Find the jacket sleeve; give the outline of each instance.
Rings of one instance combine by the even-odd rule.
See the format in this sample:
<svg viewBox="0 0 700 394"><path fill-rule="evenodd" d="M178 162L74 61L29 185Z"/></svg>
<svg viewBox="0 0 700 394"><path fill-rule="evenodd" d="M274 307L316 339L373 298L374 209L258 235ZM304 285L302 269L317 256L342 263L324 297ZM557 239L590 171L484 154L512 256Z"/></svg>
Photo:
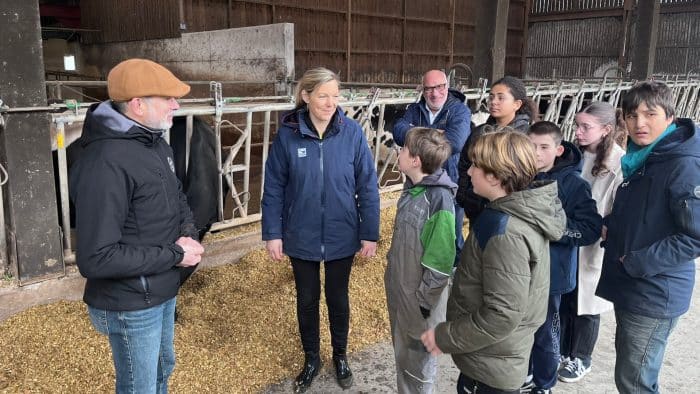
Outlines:
<svg viewBox="0 0 700 394"><path fill-rule="evenodd" d="M601 237L603 220L598 212L596 203L591 194L591 188L587 181L580 177L572 174L568 176L565 184L558 185L564 189L564 194L559 193L565 201L563 204L567 220L565 233L557 243L573 246L585 246L593 244Z"/></svg>
<svg viewBox="0 0 700 394"><path fill-rule="evenodd" d="M178 197L180 216L181 220L180 225L180 236L189 237L195 240L199 240L199 233L194 222L193 215L186 196L183 191L181 182L177 179L178 187Z"/></svg>
<svg viewBox="0 0 700 394"><path fill-rule="evenodd" d="M478 136L483 128L482 125L472 130L464 146L460 155L460 159L458 165L458 189L456 199L457 203L464 209L466 217L470 220L470 227L477 217L483 210L488 200L474 193L470 177L467 172L471 164L468 155L468 151L469 147Z"/></svg>
<svg viewBox="0 0 700 394"><path fill-rule="evenodd" d="M669 189L664 191L650 191L659 195L648 198L668 198L669 211L676 228L676 233L659 240L644 248L627 253L623 261L623 266L630 276L638 278L650 277L674 269L677 265L686 263L700 257L700 201L700 159L691 157L687 159L691 164L682 163L669 176Z"/></svg>
<svg viewBox="0 0 700 394"><path fill-rule="evenodd" d="M265 166L265 170L263 196L261 205L262 217L262 238L264 241L276 239L282 239L284 231L282 217L284 207L285 195L285 191L288 180L288 165L285 145L282 139L280 130L278 133L271 147Z"/></svg>
<svg viewBox="0 0 700 394"><path fill-rule="evenodd" d="M445 135L451 145L452 151L452 155L460 154L471 132L471 113L468 107L460 103L457 105L453 105L454 114L450 114L445 131Z"/></svg>
<svg viewBox="0 0 700 394"><path fill-rule="evenodd" d="M359 239L369 241L377 241L379 237L380 201L378 189L378 182L376 170L375 170L373 157L366 139L359 125L355 122L356 127L356 131L359 135L354 162L355 172L355 180L358 210L360 216Z"/></svg>
<svg viewBox="0 0 700 394"><path fill-rule="evenodd" d="M421 260L423 270L422 279L417 291L417 296L420 306L431 311L437 303L444 288L447 284L452 272L456 250L455 243L456 234L455 225L454 205L451 199L437 203L442 206L435 210L431 209L431 215L424 225L420 237L423 248L423 253ZM432 209L435 204L431 200Z"/></svg>
<svg viewBox="0 0 700 394"><path fill-rule="evenodd" d="M121 243L123 227L130 212L130 202L134 187L132 180L120 167L108 161L102 161L81 167L81 172L72 185L72 189L81 191L73 195L73 200L76 207L76 229L79 235L77 245L77 262L81 274L88 279L116 279L152 275L172 269L184 256L184 249L174 243L155 245L138 245Z"/></svg>
<svg viewBox="0 0 700 394"><path fill-rule="evenodd" d="M439 348L446 353L471 353L501 341L513 332L521 322L528 307L528 296L531 277L528 258L530 254L524 241L517 236L509 235L499 235L489 240L482 254L482 301L480 306L472 312L459 315L457 319L439 324L435 330L435 337Z"/></svg>
<svg viewBox="0 0 700 394"><path fill-rule="evenodd" d="M417 121L416 117L420 117L420 112L419 103L414 103L409 106L403 116L396 120L392 132L393 139L398 146L403 146L405 141L405 137L408 131L409 130L416 125Z"/></svg>
<svg viewBox="0 0 700 394"><path fill-rule="evenodd" d="M461 152L458 164L458 188L456 196L456 202L462 207L464 207L467 201L467 191L471 185L471 181L470 177L467 173L471 165L468 155L469 145L472 139L471 134L465 143Z"/></svg>

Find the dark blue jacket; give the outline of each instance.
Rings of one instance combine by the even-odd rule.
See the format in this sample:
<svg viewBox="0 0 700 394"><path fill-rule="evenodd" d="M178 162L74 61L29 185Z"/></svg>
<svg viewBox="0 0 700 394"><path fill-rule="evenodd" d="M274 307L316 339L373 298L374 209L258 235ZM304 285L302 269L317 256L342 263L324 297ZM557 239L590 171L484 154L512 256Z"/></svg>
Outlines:
<svg viewBox="0 0 700 394"><path fill-rule="evenodd" d="M312 261L331 260L352 256L360 249L360 240L376 241L379 236L379 198L377 177L371 152L359 124L345 116L339 107L321 140L315 130L309 127L308 112L305 107L284 115L266 163L264 191L262 202L262 240L282 239L284 253L291 257Z"/></svg>
<svg viewBox="0 0 700 394"><path fill-rule="evenodd" d="M601 277L596 294L614 303L616 309L655 318L670 318L680 316L688 310L695 279L695 260L700 254L700 136L696 127L690 119L677 119L676 124L678 128L662 139L653 149L642 168L624 180L617 191L612 211L604 220L608 229Z"/></svg>
<svg viewBox="0 0 700 394"><path fill-rule="evenodd" d="M554 166L549 172L541 172L536 176L536 180L557 180L558 196L561 202L567 218L566 229L562 238L558 241L550 243L550 257L551 261L550 278L550 294L552 295L568 293L574 289L577 282L576 277L578 258L578 247L593 244L600 238L602 226L602 218L598 213L596 203L591 194L591 188L587 181L581 177L582 156L580 151L570 142L562 141L565 150L563 154L555 160Z"/></svg>
<svg viewBox="0 0 700 394"><path fill-rule="evenodd" d="M408 107L404 116L396 121L393 130L393 139L399 146L403 146L407 132L414 127L427 127L444 130L453 152L443 166L452 181L458 184L458 164L461 151L470 134L471 113L468 107L464 104L465 96L457 90L449 89L447 100L432 124L429 120L429 116L423 96L418 103L412 104Z"/></svg>

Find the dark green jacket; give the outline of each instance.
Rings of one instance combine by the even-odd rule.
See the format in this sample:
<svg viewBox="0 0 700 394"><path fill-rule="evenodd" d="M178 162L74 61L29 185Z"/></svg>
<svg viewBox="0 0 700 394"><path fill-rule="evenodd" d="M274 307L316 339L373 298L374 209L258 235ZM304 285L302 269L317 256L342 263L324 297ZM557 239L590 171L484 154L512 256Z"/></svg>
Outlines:
<svg viewBox="0 0 700 394"><path fill-rule="evenodd" d="M452 290L447 307L447 321L437 326L435 334L437 345L444 353L451 353L455 363L463 374L498 389L513 390L519 388L525 379L535 331L545 320L548 300L550 267L549 252L549 241L560 239L565 229L566 217L557 196L557 182L549 182L525 191L517 192L491 202L477 219L465 243L460 262L456 270Z"/></svg>

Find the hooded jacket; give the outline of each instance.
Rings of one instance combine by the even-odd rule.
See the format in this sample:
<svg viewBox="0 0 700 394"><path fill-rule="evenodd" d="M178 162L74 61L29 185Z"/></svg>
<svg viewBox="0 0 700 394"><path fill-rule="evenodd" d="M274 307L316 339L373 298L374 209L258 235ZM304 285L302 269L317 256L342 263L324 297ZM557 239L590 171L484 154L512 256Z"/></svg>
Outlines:
<svg viewBox="0 0 700 394"><path fill-rule="evenodd" d="M264 191L262 202L262 240L282 239L284 253L291 257L310 261L334 260L354 255L360 248L360 240L376 241L379 236L379 212L380 208L377 177L371 152L361 128L358 123L346 117L339 107L322 138L310 127L306 107L284 114L266 163Z"/></svg>
<svg viewBox="0 0 700 394"><path fill-rule="evenodd" d="M399 146L403 146L407 132L414 127L426 127L444 130L453 152L443 166L452 181L458 184L458 163L460 153L470 134L471 113L468 107L464 104L466 96L457 90L449 89L447 100L431 124L425 100L422 96L419 102L409 105L404 116L397 120L393 129L393 139Z"/></svg>
<svg viewBox="0 0 700 394"><path fill-rule="evenodd" d="M688 310L695 281L695 260L700 254L700 163L700 136L697 128L690 119L677 119L677 129L666 136L654 147L641 168L625 179L618 189L611 213L605 219L607 238L604 242L605 252L601 276L596 294L612 302L616 309L654 318L673 318L681 315Z"/></svg>
<svg viewBox="0 0 700 394"><path fill-rule="evenodd" d="M451 275L455 254L455 219L453 198L457 186L450 179L442 168L433 174L426 176L415 186L408 177L398 204L391 246L387 256L388 262L384 278L388 302L395 303L394 307L398 310L399 326L406 330L416 341L428 327L420 312L419 306L430 312L435 309L441 294Z"/></svg>
<svg viewBox="0 0 700 394"><path fill-rule="evenodd" d="M576 287L577 279L578 247L593 244L600 238L602 227L602 218L598 212L596 202L592 197L590 184L581 176L582 158L581 151L568 141L561 141L564 148L563 154L555 159L554 166L547 172L537 173L536 180L556 180L558 187L558 197L562 204L567 219L565 232L562 238L550 244L551 273L550 282L550 295L556 295L568 293Z"/></svg>
<svg viewBox="0 0 700 394"><path fill-rule="evenodd" d="M545 322L548 301L549 279L549 242L560 239L565 229L566 219L557 195L556 182L550 182L525 191L515 192L491 202L477 220L470 232L457 267L447 308L447 321L437 326L435 330L436 343L443 352L452 354L453 361L464 375L498 389L517 390L526 377L535 331Z"/></svg>
<svg viewBox="0 0 700 394"><path fill-rule="evenodd" d="M458 164L458 171L459 175L458 190L456 196L456 200L459 205L464 208L466 217L470 219L470 226L481 212L489 200L475 194L471 182L471 178L467 172L471 164L468 154L469 148L475 139L479 137L484 132L484 128L488 125L493 126L497 124L496 119L490 116L485 123L480 125L473 130L463 147L460 154ZM514 119L507 126L521 132L526 133L530 124L530 118L526 113L516 114Z"/></svg>
<svg viewBox="0 0 700 394"><path fill-rule="evenodd" d="M84 150L82 156L70 169L70 196L75 205L77 240L77 264L81 274L87 278L83 300L91 307L109 310L139 310L157 305L175 296L180 286L180 268L176 266L184 256L184 250L175 243L180 236L188 236L197 239L197 232L179 181L175 175L171 149L159 132L152 131L116 111L109 101L92 105L87 113L82 135L79 141Z"/></svg>

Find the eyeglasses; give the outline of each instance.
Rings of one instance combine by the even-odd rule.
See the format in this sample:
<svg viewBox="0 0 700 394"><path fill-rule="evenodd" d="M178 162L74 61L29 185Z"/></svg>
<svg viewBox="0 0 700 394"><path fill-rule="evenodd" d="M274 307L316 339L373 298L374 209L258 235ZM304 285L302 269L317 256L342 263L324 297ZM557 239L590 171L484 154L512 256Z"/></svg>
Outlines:
<svg viewBox="0 0 700 394"><path fill-rule="evenodd" d="M428 93L430 93L434 91L443 91L446 87L446 83L442 83L444 84L441 84L433 86L423 86L422 88L423 92Z"/></svg>

